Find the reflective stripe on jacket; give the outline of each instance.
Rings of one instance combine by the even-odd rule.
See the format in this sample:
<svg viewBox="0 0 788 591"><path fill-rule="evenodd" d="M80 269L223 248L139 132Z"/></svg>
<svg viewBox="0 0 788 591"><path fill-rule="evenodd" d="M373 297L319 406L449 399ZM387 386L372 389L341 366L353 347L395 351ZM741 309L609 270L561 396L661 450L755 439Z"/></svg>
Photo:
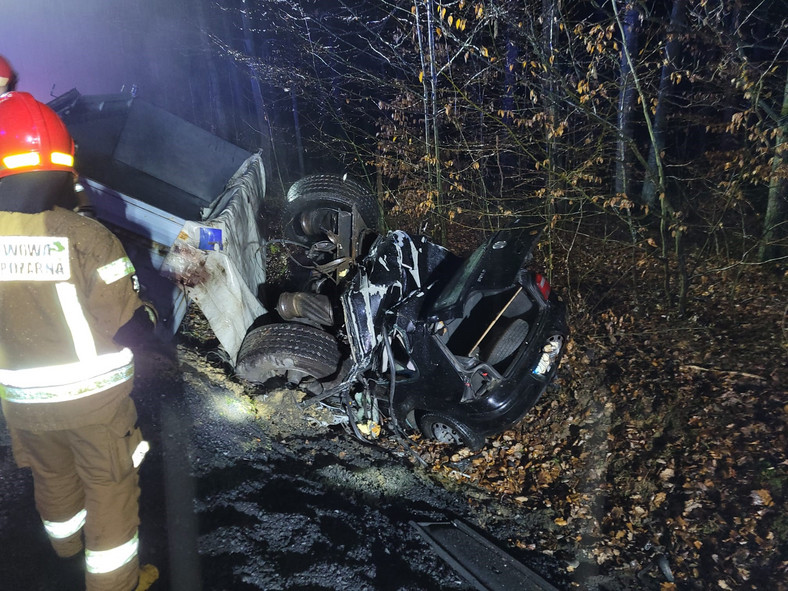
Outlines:
<svg viewBox="0 0 788 591"><path fill-rule="evenodd" d="M73 364L16 370L0 370L0 397L8 401L20 403L39 403L62 402L80 398L101 392L132 378L134 369L132 352L125 347L121 352L98 356L92 360L81 361Z"/></svg>

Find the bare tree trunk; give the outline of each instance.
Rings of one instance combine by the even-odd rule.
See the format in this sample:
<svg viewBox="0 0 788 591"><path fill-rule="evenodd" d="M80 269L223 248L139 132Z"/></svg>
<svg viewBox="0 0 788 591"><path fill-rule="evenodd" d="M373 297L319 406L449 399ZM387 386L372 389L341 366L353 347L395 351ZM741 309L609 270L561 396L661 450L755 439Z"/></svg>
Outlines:
<svg viewBox="0 0 788 591"><path fill-rule="evenodd" d="M227 139L231 138L229 125L224 102L227 98L222 96L219 72L217 66L217 61L221 59L213 49L210 37L205 5L201 2L197 2L195 8L200 30L200 36L202 48L202 59L207 64L208 82L207 113L211 131L218 135Z"/></svg>
<svg viewBox="0 0 788 591"><path fill-rule="evenodd" d="M419 49L419 55L422 78L422 95L424 122L424 129L425 155L429 156L431 151L430 128L430 121L429 96L427 78L427 60L425 56L425 43L423 38L420 11L420 3L415 1L414 5L415 27ZM429 157L427 160L428 172L428 182L431 186L432 176L432 168Z"/></svg>
<svg viewBox="0 0 788 591"><path fill-rule="evenodd" d="M670 281L671 275L669 266L668 227L674 212L670 203L665 194L665 176L661 153L655 150L655 158L657 185L660 198L660 230L662 257L664 269L664 288L666 300L670 304ZM641 85L640 80L633 68L634 60L628 46L623 44L623 56L629 64L634 86L640 101L644 120L650 141L656 143L651 115L644 91ZM613 0L612 5L617 25L624 38L624 31L625 27L618 10L617 2ZM678 249L681 239L681 231L677 231L674 244Z"/></svg>
<svg viewBox="0 0 788 591"><path fill-rule="evenodd" d="M433 0L422 0L425 16L426 37L422 34L419 7L419 2L415 2L415 14L421 66L423 79L425 130L425 151L428 163L428 173L432 177L429 190L434 201L438 224L438 239L445 244L446 238L446 231L445 218L443 214L440 140L438 124L437 74L438 70L436 60L434 9Z"/></svg>
<svg viewBox="0 0 788 591"><path fill-rule="evenodd" d="M504 75L504 89L502 103L504 113L503 120L504 124L508 126L512 123L512 116L514 108L514 98L516 78L514 73L519 61L518 50L517 45L511 37L511 32L507 26L506 33L507 37L506 42L505 64Z"/></svg>
<svg viewBox="0 0 788 591"><path fill-rule="evenodd" d="M437 67L436 60L434 11L433 0L427 0L427 19L430 74L430 97L432 116L433 150L435 177L435 200L436 208L439 218L439 236L441 243L445 243L447 239L447 231L445 221L443 201L440 142L438 122L437 77Z"/></svg>
<svg viewBox="0 0 788 591"><path fill-rule="evenodd" d="M542 0L542 39L543 63L546 69L542 92L546 105L547 119L545 127L546 155L548 176L547 181L547 194L545 216L548 222L552 222L556 212L556 196L559 182L557 173L558 163L557 136L555 132L558 125L558 111L554 61L557 53L555 46L557 31L557 16L559 12L561 0ZM546 242L546 256L548 279L552 280L553 267L552 232L553 224L549 223L548 228L548 238Z"/></svg>
<svg viewBox="0 0 788 591"><path fill-rule="evenodd" d="M260 136L259 146L265 150L267 148L272 145L272 135L266 112L266 108L259 80L253 66L250 63L250 80L254 104L254 108L257 118L257 125ZM249 2L246 0L241 0L242 9L241 10L243 29L243 36L245 53L250 57L256 57L254 41L251 24L249 18ZM269 164L268 160L264 163Z"/></svg>
<svg viewBox="0 0 788 591"><path fill-rule="evenodd" d="M305 174L304 152L299 115L298 103L295 88L291 88L291 95L293 118L294 128L295 134L297 155L298 159L300 176L303 177Z"/></svg>
<svg viewBox="0 0 788 591"><path fill-rule="evenodd" d="M677 71L676 62L681 52L680 34L686 27L686 0L674 0L665 47L665 60L662 68L653 127L653 140L650 145L646 174L641 194L641 202L652 207L656 201L657 185L655 181L658 175L656 162L657 154L661 153L664 149L668 110L673 84L672 75Z"/></svg>
<svg viewBox="0 0 788 591"><path fill-rule="evenodd" d="M546 103L547 118L546 129L546 148L548 177L547 184L550 206L549 217L552 217L552 196L554 192L556 182L555 167L555 138L554 131L557 117L556 112L555 85L553 72L555 32L557 28L555 24L557 11L556 0L542 0L542 40L543 64L546 69L542 95Z"/></svg>
<svg viewBox="0 0 788 591"><path fill-rule="evenodd" d="M628 4L623 16L622 39L623 48L621 53L620 68L619 97L617 111L617 119L618 137L616 145L615 193L630 196L631 170L631 146L633 139L632 116L636 101L637 94L635 86L633 65L628 56L637 54L639 43L639 30L640 14L637 4Z"/></svg>
<svg viewBox="0 0 788 591"><path fill-rule="evenodd" d="M502 121L504 128L508 128L512 125L515 102L514 98L516 83L515 71L518 64L518 50L517 45L512 38L512 32L509 26L504 26L504 33L506 37L505 45L506 49L505 53L504 86L501 103L503 112ZM506 190L515 169L515 161L512 151L505 141L501 149L496 149L500 180L499 193L499 199L505 199ZM500 136L496 133L496 147L500 145ZM507 135L512 132L502 131Z"/></svg>
<svg viewBox="0 0 788 591"><path fill-rule="evenodd" d="M243 87L246 82L246 75L241 82L240 68L225 49L221 51L223 67L218 70L220 74L219 84L224 87L227 98L227 107L229 111L228 124L228 138L233 138L234 142L244 146L249 144L245 129L240 127L239 122L243 120L249 106L243 98ZM233 23L233 14L228 12L222 12L220 23L221 38L231 39L236 30ZM267 159L264 164L268 166Z"/></svg>
<svg viewBox="0 0 788 591"><path fill-rule="evenodd" d="M759 251L759 260L764 261L785 255L788 247L783 241L787 234L786 227L788 223L788 100L788 72L787 70L782 106L780 114L780 129L777 136L772 164L772 171L769 187L767 207L764 218L764 226L761 244Z"/></svg>

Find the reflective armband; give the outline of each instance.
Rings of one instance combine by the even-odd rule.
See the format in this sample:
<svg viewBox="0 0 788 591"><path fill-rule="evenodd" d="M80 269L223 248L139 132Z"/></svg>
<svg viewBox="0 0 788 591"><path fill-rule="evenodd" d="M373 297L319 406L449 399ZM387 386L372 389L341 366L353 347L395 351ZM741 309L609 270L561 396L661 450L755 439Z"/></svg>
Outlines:
<svg viewBox="0 0 788 591"><path fill-rule="evenodd" d="M98 274L105 284L111 284L125 277L134 273L135 269L130 259L126 255L97 269Z"/></svg>

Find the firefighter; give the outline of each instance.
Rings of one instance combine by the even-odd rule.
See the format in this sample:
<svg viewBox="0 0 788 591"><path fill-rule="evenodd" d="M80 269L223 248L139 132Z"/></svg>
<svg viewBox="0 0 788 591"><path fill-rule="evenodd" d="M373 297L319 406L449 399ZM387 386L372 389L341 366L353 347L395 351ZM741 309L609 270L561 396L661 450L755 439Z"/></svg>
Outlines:
<svg viewBox="0 0 788 591"><path fill-rule="evenodd" d="M0 55L0 96L15 89L17 78L17 76L7 59Z"/></svg>
<svg viewBox="0 0 788 591"><path fill-rule="evenodd" d="M86 591L127 591L147 589L156 574L150 564L140 570L138 556L138 467L148 447L137 425L137 412L131 396L134 366L132 351L114 340L120 329L147 316L136 289L135 271L119 240L100 223L74 213L62 200L73 195L74 170L74 144L64 124L50 108L23 92L11 92L0 97L0 402L11 437L13 455L18 466L32 468L35 504L55 552L62 558L76 557L84 551Z"/></svg>

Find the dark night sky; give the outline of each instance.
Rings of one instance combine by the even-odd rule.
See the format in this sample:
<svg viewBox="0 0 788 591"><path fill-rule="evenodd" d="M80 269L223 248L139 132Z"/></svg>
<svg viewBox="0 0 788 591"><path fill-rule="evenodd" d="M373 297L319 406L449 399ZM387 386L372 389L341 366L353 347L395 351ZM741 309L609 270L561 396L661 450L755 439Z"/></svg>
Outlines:
<svg viewBox="0 0 788 591"><path fill-rule="evenodd" d="M188 84L189 66L188 55L199 46L198 28L194 25L193 8L199 0L0 0L0 53L6 56L20 76L19 90L26 90L44 102L50 100L52 85L57 96L75 87L84 94L116 92L138 85L140 94L153 102L163 103L162 97L177 91L179 85Z"/></svg>

